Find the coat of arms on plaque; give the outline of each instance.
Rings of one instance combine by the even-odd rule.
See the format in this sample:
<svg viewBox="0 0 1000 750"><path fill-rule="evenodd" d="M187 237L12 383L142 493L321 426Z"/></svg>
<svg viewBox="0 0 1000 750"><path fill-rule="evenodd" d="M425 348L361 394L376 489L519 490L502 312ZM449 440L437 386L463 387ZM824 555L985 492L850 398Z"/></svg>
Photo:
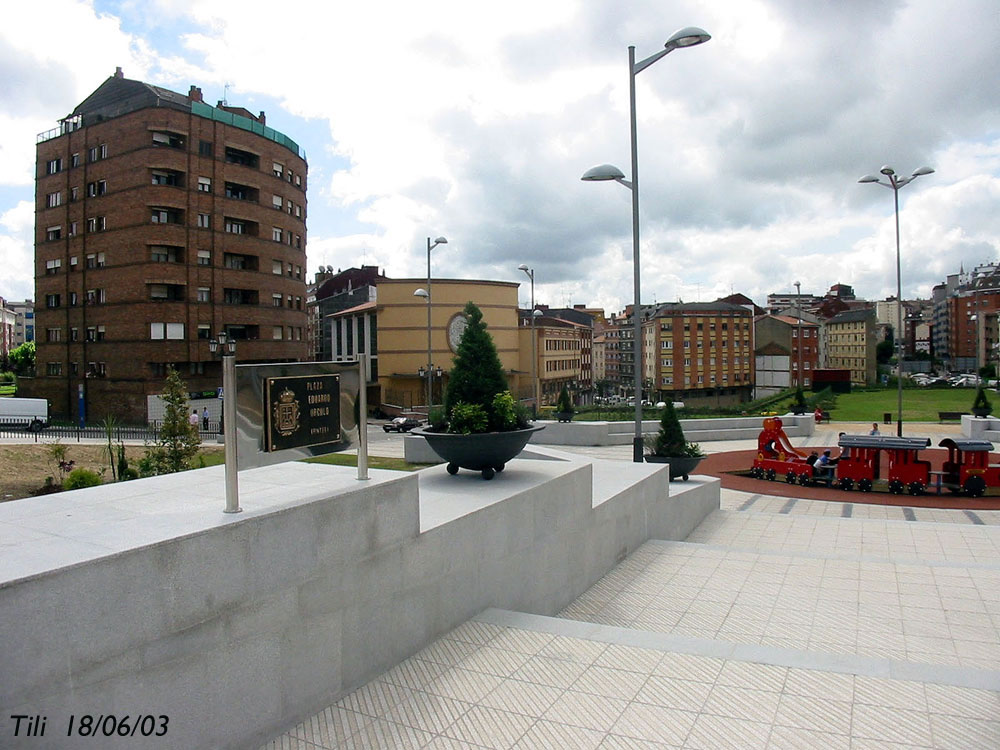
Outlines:
<svg viewBox="0 0 1000 750"><path fill-rule="evenodd" d="M299 403L292 390L286 388L279 394L278 399L273 408L273 426L281 436L288 437L298 430L300 423L299 419L300 415Z"/></svg>

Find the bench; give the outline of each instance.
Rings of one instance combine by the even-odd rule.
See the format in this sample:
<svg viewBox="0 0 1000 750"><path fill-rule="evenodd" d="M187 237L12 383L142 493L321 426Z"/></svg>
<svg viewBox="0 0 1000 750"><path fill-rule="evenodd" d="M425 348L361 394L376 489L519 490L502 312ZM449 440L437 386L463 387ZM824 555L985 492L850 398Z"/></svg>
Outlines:
<svg viewBox="0 0 1000 750"><path fill-rule="evenodd" d="M939 411L939 423L947 421L960 421L961 417L966 413L954 411Z"/></svg>
<svg viewBox="0 0 1000 750"><path fill-rule="evenodd" d="M824 410L821 413L821 422L831 423L831 412Z"/></svg>

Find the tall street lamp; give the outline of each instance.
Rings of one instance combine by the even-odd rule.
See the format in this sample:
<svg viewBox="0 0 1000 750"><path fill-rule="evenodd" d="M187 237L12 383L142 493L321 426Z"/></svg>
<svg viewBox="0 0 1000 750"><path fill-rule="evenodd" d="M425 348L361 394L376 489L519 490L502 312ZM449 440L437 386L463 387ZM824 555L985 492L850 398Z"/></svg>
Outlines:
<svg viewBox="0 0 1000 750"><path fill-rule="evenodd" d="M433 372L431 341L431 252L437 245L447 244L448 240L442 235L432 241L430 237L427 238L427 285L426 290L421 289L415 290L414 295L424 297L427 303L427 406L429 419L432 402L432 370Z"/></svg>
<svg viewBox="0 0 1000 750"><path fill-rule="evenodd" d="M885 165L880 170L880 174L886 177L888 181L884 181L875 175L866 175L859 179L858 183L874 183L892 189L894 194L896 249L897 313L896 345L897 353L897 436L903 436L902 417L902 371L903 353L902 349L903 329L900 254L899 205L898 190L920 176L934 173L933 169L925 166L914 171L910 177L899 177L891 166Z"/></svg>
<svg viewBox="0 0 1000 750"><path fill-rule="evenodd" d="M208 342L210 353L221 356L223 380L223 422L225 457L225 469L226 513L236 513L241 512L238 499L238 476L236 438L236 399L235 366L236 341L223 330L218 332L217 337Z"/></svg>
<svg viewBox="0 0 1000 750"><path fill-rule="evenodd" d="M620 169L608 164L596 166L587 171L581 179L585 181L616 181L630 189L632 193L634 320L634 356L633 360L635 403L635 434L633 440L633 461L642 463L643 459L640 353L641 339L640 265L639 242L639 193L635 86L636 75L675 49L694 46L706 42L711 38L708 33L698 27L686 27L672 34L662 51L635 63L635 46L628 47L629 65L631 152L631 180L626 180Z"/></svg>
<svg viewBox="0 0 1000 750"><path fill-rule="evenodd" d="M526 264L519 264L518 269L526 273L530 280L531 294L531 315L532 363L531 370L533 401L532 413L536 416L539 400L537 370L537 344L535 322L536 324L536 317L540 317L540 311L535 311L534 282L534 269L530 269Z"/></svg>

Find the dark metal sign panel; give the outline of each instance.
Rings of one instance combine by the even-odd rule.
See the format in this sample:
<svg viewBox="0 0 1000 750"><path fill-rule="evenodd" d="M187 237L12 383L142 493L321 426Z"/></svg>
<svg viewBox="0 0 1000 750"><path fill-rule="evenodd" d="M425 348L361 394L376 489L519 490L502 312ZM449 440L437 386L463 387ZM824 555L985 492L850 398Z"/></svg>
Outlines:
<svg viewBox="0 0 1000 750"><path fill-rule="evenodd" d="M340 396L340 374L317 374L315 375L275 377L266 378L264 391L265 399L264 423L265 427L265 451L270 452L294 448L312 447L341 442Z"/></svg>

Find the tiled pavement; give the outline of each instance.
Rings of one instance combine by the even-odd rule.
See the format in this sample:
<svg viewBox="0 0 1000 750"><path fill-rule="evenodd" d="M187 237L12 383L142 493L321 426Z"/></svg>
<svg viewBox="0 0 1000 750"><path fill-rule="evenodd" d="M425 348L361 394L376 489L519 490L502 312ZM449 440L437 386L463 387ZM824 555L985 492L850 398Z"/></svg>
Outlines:
<svg viewBox="0 0 1000 750"><path fill-rule="evenodd" d="M1000 514L981 512L979 524L961 511L915 509L912 517L878 506L827 503L723 491L722 510L709 517L685 542L648 542L556 617L490 610L457 628L398 666L267 744L266 748L840 748L848 749L1000 748Z"/></svg>

